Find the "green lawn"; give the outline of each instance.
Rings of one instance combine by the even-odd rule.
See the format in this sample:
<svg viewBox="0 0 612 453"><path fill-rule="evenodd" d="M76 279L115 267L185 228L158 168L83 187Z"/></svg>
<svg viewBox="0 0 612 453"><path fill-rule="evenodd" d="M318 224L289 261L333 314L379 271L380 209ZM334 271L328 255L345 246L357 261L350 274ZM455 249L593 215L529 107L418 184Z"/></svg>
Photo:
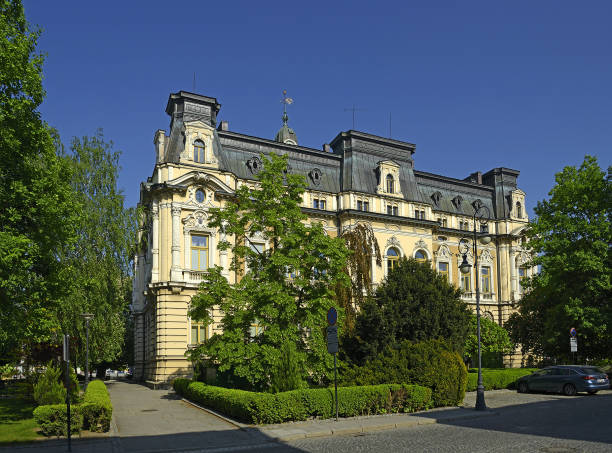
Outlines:
<svg viewBox="0 0 612 453"><path fill-rule="evenodd" d="M37 433L38 427L33 418L33 411L36 406L34 402L27 402L18 398L2 398L0 401L0 445L16 442L27 442L44 437Z"/></svg>

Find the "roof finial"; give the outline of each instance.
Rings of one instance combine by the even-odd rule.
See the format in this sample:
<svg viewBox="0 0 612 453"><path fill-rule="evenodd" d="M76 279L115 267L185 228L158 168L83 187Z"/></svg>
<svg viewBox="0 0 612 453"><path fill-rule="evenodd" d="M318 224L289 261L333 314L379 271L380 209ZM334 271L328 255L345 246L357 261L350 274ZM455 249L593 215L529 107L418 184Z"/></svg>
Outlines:
<svg viewBox="0 0 612 453"><path fill-rule="evenodd" d="M286 109L286 107L289 103L289 105L293 103L293 99L288 97L287 96L287 90L283 90L283 99L279 102L283 103L284 107L282 119L283 120L283 124L287 124L288 122L288 117Z"/></svg>

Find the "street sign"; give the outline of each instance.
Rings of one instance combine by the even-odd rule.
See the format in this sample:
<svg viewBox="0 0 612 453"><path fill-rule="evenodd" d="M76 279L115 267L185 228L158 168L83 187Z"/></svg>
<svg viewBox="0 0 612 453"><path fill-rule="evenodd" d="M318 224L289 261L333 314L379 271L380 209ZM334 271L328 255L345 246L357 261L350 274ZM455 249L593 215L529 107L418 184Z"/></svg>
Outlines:
<svg viewBox="0 0 612 453"><path fill-rule="evenodd" d="M570 348L571 352L577 352L577 339L575 338L570 338Z"/></svg>
<svg viewBox="0 0 612 453"><path fill-rule="evenodd" d="M571 328L570 331L570 336L572 337L576 337L577 333L577 332L575 328Z"/></svg>
<svg viewBox="0 0 612 453"><path fill-rule="evenodd" d="M330 326L334 326L336 324L337 320L337 312L335 308L333 307L332 307L328 310L327 315L327 319L328 323Z"/></svg>
<svg viewBox="0 0 612 453"><path fill-rule="evenodd" d="M327 348L329 353L334 354L338 352L338 329L336 325L332 325L327 327Z"/></svg>

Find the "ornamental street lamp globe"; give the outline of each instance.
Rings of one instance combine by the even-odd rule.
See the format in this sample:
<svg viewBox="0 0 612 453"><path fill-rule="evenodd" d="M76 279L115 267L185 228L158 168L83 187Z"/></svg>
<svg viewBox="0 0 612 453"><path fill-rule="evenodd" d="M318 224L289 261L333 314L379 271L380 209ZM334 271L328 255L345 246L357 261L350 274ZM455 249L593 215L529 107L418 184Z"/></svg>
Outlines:
<svg viewBox="0 0 612 453"><path fill-rule="evenodd" d="M462 274L467 274L470 272L471 268L471 264L469 264L467 260L467 256L464 254L463 256L463 260L459 267Z"/></svg>

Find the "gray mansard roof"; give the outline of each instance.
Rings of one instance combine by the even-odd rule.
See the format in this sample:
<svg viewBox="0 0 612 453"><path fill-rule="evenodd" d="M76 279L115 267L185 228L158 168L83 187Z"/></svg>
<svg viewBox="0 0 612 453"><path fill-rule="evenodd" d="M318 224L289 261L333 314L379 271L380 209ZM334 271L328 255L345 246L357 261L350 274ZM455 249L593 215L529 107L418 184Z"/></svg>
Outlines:
<svg viewBox="0 0 612 453"><path fill-rule="evenodd" d="M431 205L436 211L471 216L474 211L474 205L479 203L488 207L492 218L503 218L509 216L506 204L511 191L515 189L519 171L506 168L496 168L484 174L477 172L462 180L414 170L413 156L417 145L352 130L340 133L321 150L250 136L227 130L226 122L214 132L213 150L222 170L230 172L242 179L256 180L257 166L252 163L262 154L288 154L290 171L305 176L310 190L332 193L351 191L376 194L379 178L378 169L381 161L390 161L399 167L400 187L404 200ZM216 128L216 116L220 108L217 99L185 92L171 94L166 111L172 118L168 154L171 160L177 160L183 145L177 134L184 121L199 120Z"/></svg>

